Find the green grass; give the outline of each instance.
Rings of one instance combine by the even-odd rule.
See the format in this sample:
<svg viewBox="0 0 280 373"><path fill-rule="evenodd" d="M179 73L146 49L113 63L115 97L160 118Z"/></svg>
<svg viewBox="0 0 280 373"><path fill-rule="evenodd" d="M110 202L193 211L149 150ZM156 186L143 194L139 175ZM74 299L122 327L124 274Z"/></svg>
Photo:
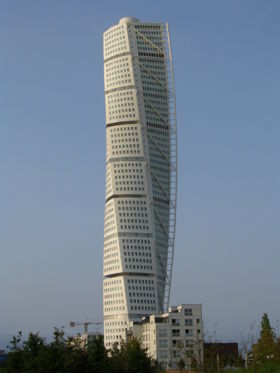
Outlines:
<svg viewBox="0 0 280 373"><path fill-rule="evenodd" d="M260 366L257 365L254 369L254 367L250 367L247 369L240 369L229 371L226 372L229 373L280 373L280 365L273 363L269 364L267 364Z"/></svg>

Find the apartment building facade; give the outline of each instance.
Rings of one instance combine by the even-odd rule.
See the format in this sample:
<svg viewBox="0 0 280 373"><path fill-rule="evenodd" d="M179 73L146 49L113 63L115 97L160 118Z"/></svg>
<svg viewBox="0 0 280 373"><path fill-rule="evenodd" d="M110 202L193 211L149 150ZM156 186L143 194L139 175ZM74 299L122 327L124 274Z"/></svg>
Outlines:
<svg viewBox="0 0 280 373"><path fill-rule="evenodd" d="M202 366L203 360L203 333L202 308L202 304L183 304L178 306L169 308L168 312L162 314L149 316L138 323L130 322L130 336L139 339L143 348L147 349L149 356L157 360L167 368L176 368L180 359L184 360L187 369L197 366Z"/></svg>

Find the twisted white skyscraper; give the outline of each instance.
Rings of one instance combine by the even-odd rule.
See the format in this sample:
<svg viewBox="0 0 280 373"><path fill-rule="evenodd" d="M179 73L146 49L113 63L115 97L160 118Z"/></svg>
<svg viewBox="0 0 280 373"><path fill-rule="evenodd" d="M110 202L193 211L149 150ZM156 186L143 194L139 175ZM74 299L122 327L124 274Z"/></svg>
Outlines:
<svg viewBox="0 0 280 373"><path fill-rule="evenodd" d="M167 24L151 23L143 23L134 18L127 17L120 20L119 24L111 27L103 34L104 56L104 72L106 119L106 195L104 237L104 277L103 290L104 324L104 344L109 349L116 341L126 340L126 331L130 321L138 321L144 316L166 311L169 304L175 233L177 172L177 140L174 84L171 51Z"/></svg>

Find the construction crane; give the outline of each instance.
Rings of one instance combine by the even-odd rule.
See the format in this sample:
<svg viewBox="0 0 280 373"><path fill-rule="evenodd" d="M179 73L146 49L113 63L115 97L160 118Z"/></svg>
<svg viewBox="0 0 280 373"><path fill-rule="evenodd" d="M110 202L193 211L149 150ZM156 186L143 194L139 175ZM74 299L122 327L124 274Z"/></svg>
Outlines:
<svg viewBox="0 0 280 373"><path fill-rule="evenodd" d="M96 322L92 321L78 322L70 321L70 324L69 322L70 327L81 326L85 327L84 328L84 334L88 334L88 326L91 325L96 325L97 327L97 333L98 331L98 325L102 325L102 322L98 321Z"/></svg>

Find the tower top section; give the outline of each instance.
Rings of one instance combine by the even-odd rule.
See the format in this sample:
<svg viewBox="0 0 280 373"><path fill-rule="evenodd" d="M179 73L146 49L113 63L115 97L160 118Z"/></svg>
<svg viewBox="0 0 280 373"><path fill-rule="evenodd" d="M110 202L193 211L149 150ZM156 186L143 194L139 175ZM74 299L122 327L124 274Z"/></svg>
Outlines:
<svg viewBox="0 0 280 373"><path fill-rule="evenodd" d="M139 19L132 17L124 17L120 19L119 23L135 23L139 22Z"/></svg>

